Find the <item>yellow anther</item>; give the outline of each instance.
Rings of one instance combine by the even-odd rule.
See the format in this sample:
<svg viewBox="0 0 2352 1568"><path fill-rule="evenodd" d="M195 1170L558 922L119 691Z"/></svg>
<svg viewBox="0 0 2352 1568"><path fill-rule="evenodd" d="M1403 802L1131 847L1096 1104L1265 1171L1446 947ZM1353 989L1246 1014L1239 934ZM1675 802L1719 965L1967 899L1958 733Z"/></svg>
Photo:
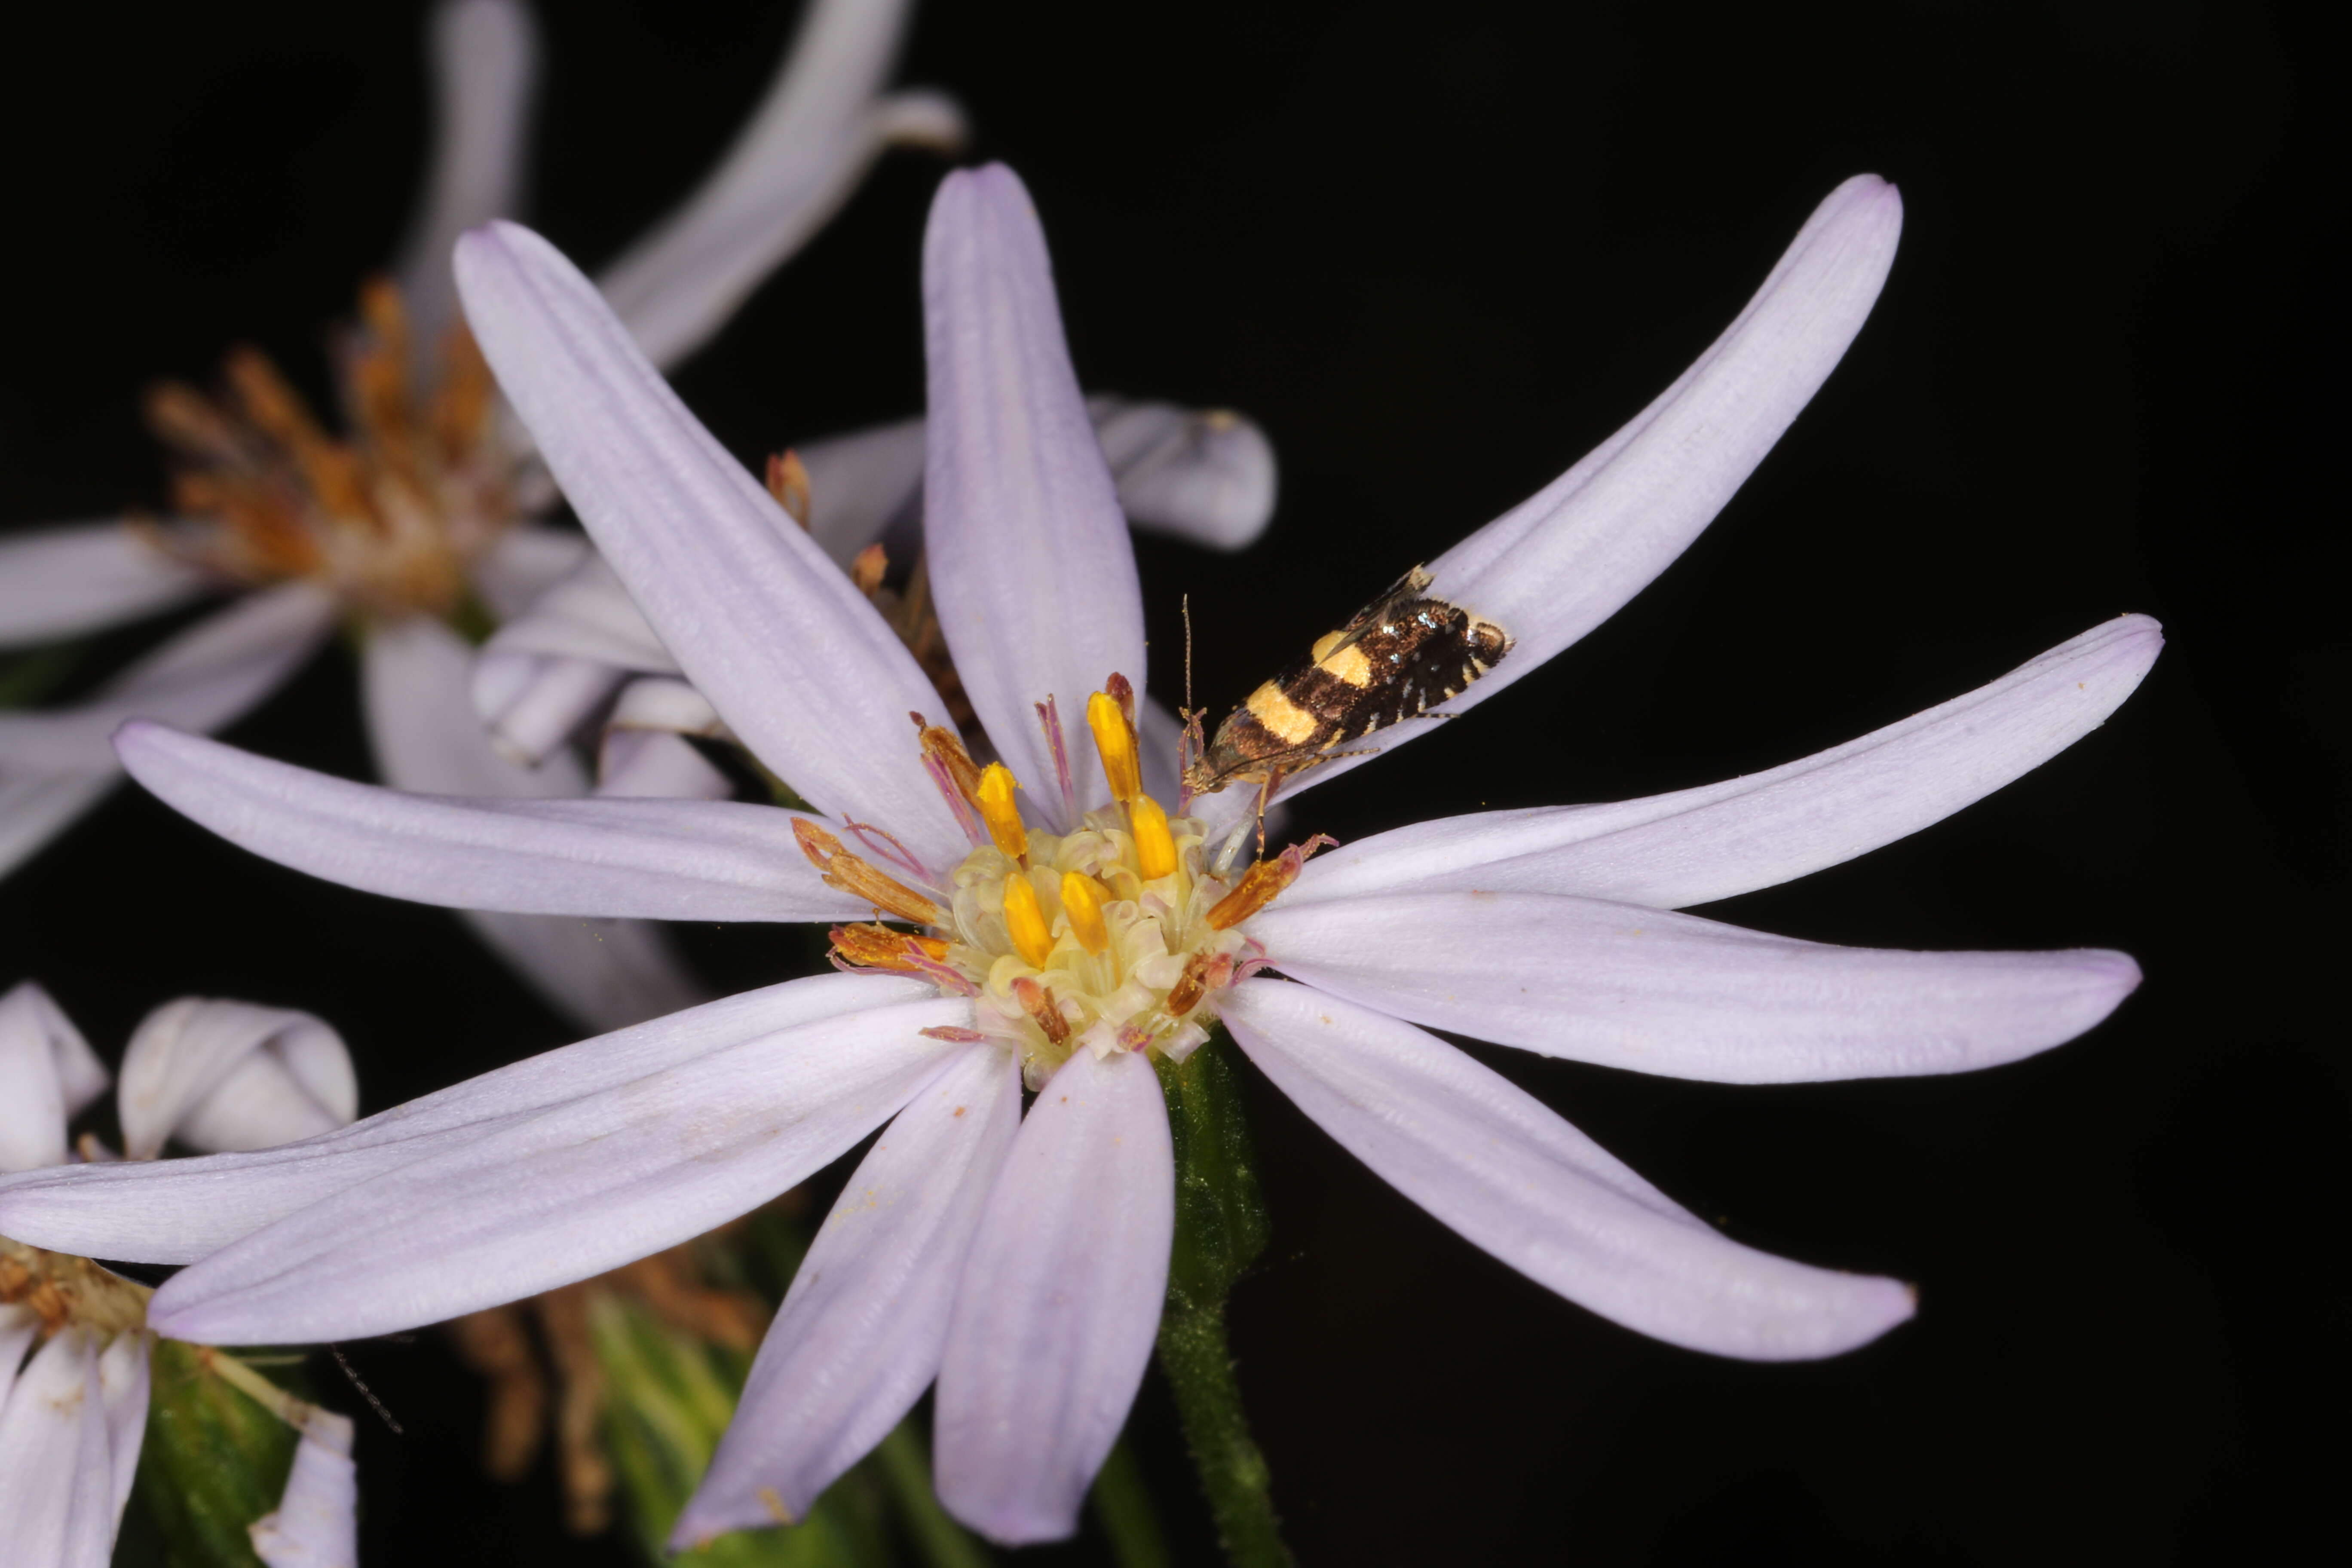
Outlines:
<svg viewBox="0 0 2352 1568"><path fill-rule="evenodd" d="M1102 889L1090 878L1076 871L1065 873L1061 884L1062 901L1073 934L1088 953L1100 956L1108 947L1108 933L1101 913Z"/></svg>
<svg viewBox="0 0 2352 1568"><path fill-rule="evenodd" d="M1024 874L1015 873L1005 879L1003 894L1003 906L1008 932L1018 952L1032 967L1044 968L1051 955L1053 942L1037 895Z"/></svg>
<svg viewBox="0 0 2352 1568"><path fill-rule="evenodd" d="M982 772L975 794L975 802L996 847L1006 855L1025 863L1028 839L1013 795L1019 786L1013 775L1002 763L992 763Z"/></svg>
<svg viewBox="0 0 2352 1568"><path fill-rule="evenodd" d="M1129 817L1135 844L1139 875L1147 882L1171 875L1178 868L1178 858L1163 808L1149 795L1138 795L1129 805Z"/></svg>
<svg viewBox="0 0 2352 1568"><path fill-rule="evenodd" d="M875 868L861 858L846 851L837 837L809 820L796 817L792 825L797 843L828 885L849 893L898 918L918 925L939 927L945 917L931 900Z"/></svg>
<svg viewBox="0 0 2352 1568"><path fill-rule="evenodd" d="M1137 742L1134 727L1116 698L1107 691L1097 691L1089 698L1087 715L1114 799L1127 805L1141 793Z"/></svg>
<svg viewBox="0 0 2352 1568"><path fill-rule="evenodd" d="M788 449L780 454L771 454L767 460L764 477L768 492L803 530L808 529L812 510L810 479L804 465L796 451Z"/></svg>

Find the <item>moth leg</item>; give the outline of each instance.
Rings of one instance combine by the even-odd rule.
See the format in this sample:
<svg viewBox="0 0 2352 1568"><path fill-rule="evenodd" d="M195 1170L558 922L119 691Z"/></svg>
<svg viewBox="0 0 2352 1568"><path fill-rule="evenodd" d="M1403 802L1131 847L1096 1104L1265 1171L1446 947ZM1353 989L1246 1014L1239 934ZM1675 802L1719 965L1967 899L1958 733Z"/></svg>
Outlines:
<svg viewBox="0 0 2352 1568"><path fill-rule="evenodd" d="M1279 767L1268 767L1259 792L1256 806L1256 833L1258 859L1265 858L1266 842L1265 817L1275 792L1284 775L1284 771Z"/></svg>

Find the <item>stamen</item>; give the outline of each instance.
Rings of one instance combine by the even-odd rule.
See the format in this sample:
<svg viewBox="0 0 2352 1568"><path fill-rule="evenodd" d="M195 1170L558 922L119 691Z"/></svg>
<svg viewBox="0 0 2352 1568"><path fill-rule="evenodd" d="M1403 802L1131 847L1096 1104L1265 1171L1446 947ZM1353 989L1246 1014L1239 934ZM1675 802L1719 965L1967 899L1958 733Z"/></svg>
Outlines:
<svg viewBox="0 0 2352 1568"><path fill-rule="evenodd" d="M1114 799L1123 805L1130 804L1141 792L1136 733L1130 716L1111 691L1097 691L1088 700L1087 715ZM1115 674L1111 679L1122 688L1128 683Z"/></svg>
<svg viewBox="0 0 2352 1568"><path fill-rule="evenodd" d="M794 817L793 829L796 842L819 872L826 884L856 896L880 910L915 924L937 928L945 923L940 910L929 899L893 879L843 847L839 838L805 818Z"/></svg>
<svg viewBox="0 0 2352 1568"><path fill-rule="evenodd" d="M915 878L927 883L934 883L937 879L930 868L886 829L851 818L844 817L844 826L857 836L865 847L895 861ZM887 850L876 844L877 838L888 846Z"/></svg>
<svg viewBox="0 0 2352 1568"><path fill-rule="evenodd" d="M810 481L808 471L795 451L789 448L781 454L770 454L765 466L765 485L770 494L804 531L808 529L812 513Z"/></svg>
<svg viewBox="0 0 2352 1568"><path fill-rule="evenodd" d="M963 794L957 789L946 765L937 755L925 755L923 766L956 818L971 844L976 848L990 842Z"/></svg>
<svg viewBox="0 0 2352 1568"><path fill-rule="evenodd" d="M919 741L927 757L936 758L941 763L964 799L976 806L978 787L982 771L970 755L958 736L949 729L928 725L920 714L909 713L919 731Z"/></svg>
<svg viewBox="0 0 2352 1568"><path fill-rule="evenodd" d="M855 587L869 600L875 598L880 589L887 569L887 552L883 545L877 542L865 547L852 561L848 571Z"/></svg>
<svg viewBox="0 0 2352 1568"><path fill-rule="evenodd" d="M1130 822L1134 838L1139 873L1143 880L1149 881L1172 875L1178 867L1178 858L1165 812L1150 795L1139 794L1129 805Z"/></svg>
<svg viewBox="0 0 2352 1568"><path fill-rule="evenodd" d="M921 1037L958 1043L980 1043L990 1037L978 1030L952 1026L926 1026L917 1032Z"/></svg>
<svg viewBox="0 0 2352 1568"><path fill-rule="evenodd" d="M1045 701L1034 705L1055 766L1058 784L1068 819L1076 821L1080 815L1064 731L1055 696L1050 693Z"/></svg>
<svg viewBox="0 0 2352 1568"><path fill-rule="evenodd" d="M928 973L928 966L917 961L927 957L934 965L946 958L950 944L942 939L897 931L879 924L863 922L833 927L829 934L835 952L852 965L908 973Z"/></svg>
<svg viewBox="0 0 2352 1568"><path fill-rule="evenodd" d="M1307 858L1319 847L1338 842L1319 833L1302 845L1292 845L1273 860L1262 860L1253 864L1234 889L1207 912L1206 922L1215 930L1228 930L1264 909L1298 877Z"/></svg>
<svg viewBox="0 0 2352 1568"><path fill-rule="evenodd" d="M982 773L975 794L976 803L992 840L1000 851L1020 862L1025 870L1027 861L1027 836L1013 795L1019 786L1011 771L1001 763L992 763Z"/></svg>
<svg viewBox="0 0 2352 1568"><path fill-rule="evenodd" d="M1194 953L1187 963L1176 984L1168 994L1165 1009L1171 1017L1180 1017L1191 1012L1209 991L1228 984L1233 977L1234 961L1228 953L1205 951Z"/></svg>
<svg viewBox="0 0 2352 1568"><path fill-rule="evenodd" d="M1050 1043L1057 1047L1066 1043L1071 1032L1070 1024L1062 1015L1050 988L1030 977L1023 976L1015 979L1011 986L1014 996L1031 1018L1045 1035Z"/></svg>
<svg viewBox="0 0 2352 1568"><path fill-rule="evenodd" d="M1108 933L1101 913L1101 888L1093 879L1074 870L1064 875L1061 885L1062 900L1073 933L1089 954L1099 955L1108 951Z"/></svg>
<svg viewBox="0 0 2352 1568"><path fill-rule="evenodd" d="M1035 892L1025 874L1016 872L1006 879L1003 889L1003 908L1008 931L1017 952L1031 967L1043 969L1052 955L1053 941Z"/></svg>

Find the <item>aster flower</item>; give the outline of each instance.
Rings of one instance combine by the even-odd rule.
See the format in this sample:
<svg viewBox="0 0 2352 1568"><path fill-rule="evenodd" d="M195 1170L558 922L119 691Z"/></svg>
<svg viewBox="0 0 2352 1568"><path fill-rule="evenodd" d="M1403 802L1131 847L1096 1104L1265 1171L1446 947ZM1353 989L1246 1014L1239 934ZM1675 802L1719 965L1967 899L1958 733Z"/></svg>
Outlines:
<svg viewBox="0 0 2352 1568"><path fill-rule="evenodd" d="M8 1562L98 1568L108 1563L142 1450L151 1392L147 1290L80 1258L50 1253L0 1235L0 1552ZM188 997L149 1015L131 1045L119 1111L135 1153L151 1140L156 1152L168 1136L202 1149L258 1149L272 1131L297 1138L351 1121L349 1055L331 1027L308 1015ZM66 1163L68 1121L104 1093L108 1075L83 1037L43 989L28 980L0 996L0 1173ZM303 1551L262 1554L273 1568L328 1568L354 1561L349 1421L287 1395L243 1365L223 1357L216 1371L302 1431L304 1445L339 1446L344 1484L333 1489L331 1459L299 1458L277 1520L300 1520ZM93 1139L84 1139L81 1158L112 1159ZM302 1085L321 1087L340 1115L306 1094ZM341 1542L341 1558L312 1548ZM135 1060L143 1087L129 1082Z"/></svg>
<svg viewBox="0 0 2352 1568"><path fill-rule="evenodd" d="M584 555L578 536L530 522L554 497L524 437L502 417L488 378L456 316L446 258L458 232L513 209L522 183L539 48L529 11L519 0L446 0L431 28L440 110L435 161L395 283L371 283L337 372L352 437L332 437L257 353L232 354L224 400L170 386L151 399L150 418L180 463L173 520L159 525L107 521L35 531L0 543L0 647L29 644L124 624L225 589L234 600L125 668L83 702L45 712L0 715L0 870L33 854L110 791L120 773L107 738L125 718L146 716L206 732L235 721L303 668L341 620L363 631L362 706L379 770L400 788L529 797L584 794L589 781L568 755L526 770L496 754L466 712L470 649L459 626L510 616ZM953 147L963 134L960 110L937 93L883 93L909 8L904 0L815 0L766 97L703 185L614 262L604 280L638 342L661 363L676 363L707 341L761 279L798 248L847 196L881 149L896 142ZM621 922L538 921L473 912L476 931L558 1006L592 1026L609 1026L685 1005L703 994L651 928Z"/></svg>
<svg viewBox="0 0 2352 1568"><path fill-rule="evenodd" d="M908 728L940 698L903 643L803 530L696 425L583 278L535 236L507 225L467 237L458 272L486 352L610 565L695 688L811 811L696 800L507 801L412 796L327 778L143 723L119 739L133 775L197 821L274 859L355 887L464 907L678 919L832 921L837 974L786 982L530 1059L291 1149L162 1167L36 1174L0 1184L0 1226L111 1256L195 1262L156 1298L162 1331L246 1343L387 1332L575 1279L698 1233L803 1178L887 1121L814 1241L678 1539L793 1518L937 1380L937 1484L951 1511L1003 1542L1064 1536L1141 1379L1166 1286L1173 1226L1169 1121L1152 1062L1181 1060L1212 1020L1343 1146L1467 1238L1573 1301L1673 1344L1761 1361L1827 1355L1870 1342L1914 1310L1906 1286L1775 1258L1722 1237L1514 1085L1421 1026L1651 1072L1750 1083L1956 1071L2028 1056L2090 1028L2137 982L2123 954L1870 952L1780 939L1671 910L1829 866L1923 827L2043 761L2104 721L2149 668L2159 637L2143 617L2110 622L1956 701L1774 772L1648 800L1425 822L1309 861L1314 841L1232 873L1208 850L1247 817L1236 790L1171 816L1173 736L1134 693L1146 673L1137 568L1063 342L1042 236L1020 183L999 166L950 177L935 206L924 256L930 389L925 538L945 641L994 762L983 769L944 727ZM1435 591L1507 625L1518 649L1469 696L1481 700L1600 622L1687 545L1787 426L1858 331L1891 264L1901 211L1893 188L1863 175L1830 195L1740 317L1664 395L1557 483L1432 563Z"/></svg>

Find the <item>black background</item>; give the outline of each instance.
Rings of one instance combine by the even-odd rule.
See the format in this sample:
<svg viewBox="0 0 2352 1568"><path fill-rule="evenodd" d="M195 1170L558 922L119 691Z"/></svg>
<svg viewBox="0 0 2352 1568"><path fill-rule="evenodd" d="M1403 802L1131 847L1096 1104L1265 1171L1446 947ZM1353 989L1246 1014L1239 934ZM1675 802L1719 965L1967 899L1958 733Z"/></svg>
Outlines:
<svg viewBox="0 0 2352 1568"><path fill-rule="evenodd" d="M1900 183L1907 226L1887 292L1829 386L1688 556L1603 629L1443 735L1306 797L1300 824L1347 837L1446 811L1649 794L1779 763L1959 693L2120 610L2159 616L2171 645L2138 697L2063 758L1955 819L1858 862L1706 912L1811 939L1913 947L2117 945L2142 960L2146 987L2094 1035L2033 1061L1964 1079L1746 1089L1661 1080L1479 1050L1671 1193L1748 1243L1923 1283L1919 1321L1838 1362L1750 1367L1660 1347L1560 1302L1421 1215L1257 1084L1276 1245L1233 1305L1242 1378L1305 1562L1928 1563L2264 1560L2341 1484L2344 1030L2318 1003L2345 868L2341 497L2344 174L2324 148L2339 45L2265 5L2120 3L2049 6L941 5L919 19L904 79L950 88L1036 195L1055 252L1075 357L1088 385L1246 409L1282 454L1283 502L1266 540L1232 561L1146 542L1141 557L1156 646L1173 651L1179 593L1194 595L1202 698L1227 703L1381 585L1536 489L1644 404L1732 317L1817 199L1862 169ZM0 365L0 519L60 521L163 500L136 395L159 373L205 380L232 341L256 341L318 391L320 331L395 243L418 174L426 112L415 6L60 8L6 66L8 354ZM371 1109L570 1037L443 914L331 889L242 856L127 790L0 889L0 982L37 975L110 1058L147 1007L192 990L313 1008L352 1038ZM534 220L583 263L610 256L708 166L772 67L789 5L552 5ZM913 410L921 396L917 241L938 161L899 153L677 384L739 454ZM551 1482L505 1492L472 1477L476 1393L431 1340L357 1352L410 1435L364 1436L367 1562L625 1562L555 1535ZM339 647L231 736L267 753L362 775L351 658ZM1183 1556L1207 1540L1155 1385L1134 1427ZM801 937L740 928L696 938L715 977L772 978L809 961Z"/></svg>

